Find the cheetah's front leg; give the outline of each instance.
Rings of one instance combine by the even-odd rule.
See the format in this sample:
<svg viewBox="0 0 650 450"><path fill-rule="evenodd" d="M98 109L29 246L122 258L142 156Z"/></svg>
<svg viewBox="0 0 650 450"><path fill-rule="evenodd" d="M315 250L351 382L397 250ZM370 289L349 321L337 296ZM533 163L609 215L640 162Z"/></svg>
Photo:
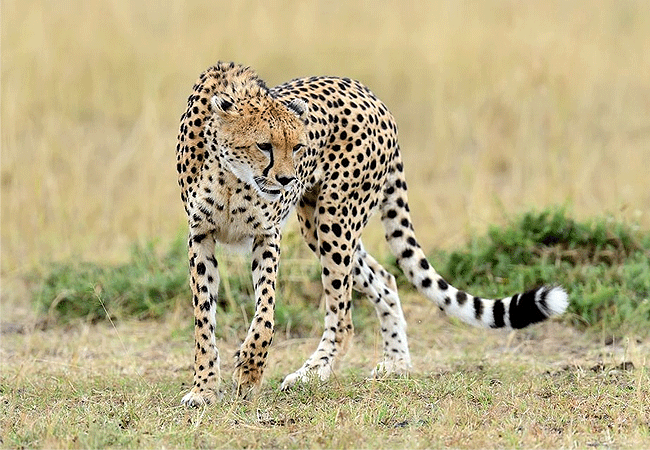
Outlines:
<svg viewBox="0 0 650 450"><path fill-rule="evenodd" d="M246 338L235 356L236 361L233 379L238 393L245 397L254 391L261 383L263 372L267 364L268 349L272 342L274 330L274 318L276 278L280 253L280 232L278 231L272 235L256 237L253 242L252 259L252 272L256 302L255 313Z"/></svg>
<svg viewBox="0 0 650 450"><path fill-rule="evenodd" d="M194 234L190 235L188 250L190 270L190 281L193 298L195 325L194 381L192 390L182 398L182 404L189 406L200 406L204 404L213 402L217 399L220 380L220 364L219 355L215 340L216 312L216 307L219 279L216 260L214 256L215 241L213 235L209 234Z"/></svg>

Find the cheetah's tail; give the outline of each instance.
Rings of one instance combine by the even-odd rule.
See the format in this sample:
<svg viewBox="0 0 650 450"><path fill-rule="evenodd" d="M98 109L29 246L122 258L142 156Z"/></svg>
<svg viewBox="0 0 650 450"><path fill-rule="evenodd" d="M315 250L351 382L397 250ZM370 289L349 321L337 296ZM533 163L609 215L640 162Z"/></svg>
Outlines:
<svg viewBox="0 0 650 450"><path fill-rule="evenodd" d="M446 313L474 326L497 328L521 328L544 320L552 316L562 314L568 306L568 297L564 289L558 286L544 286L505 298L493 300L472 296L448 284L435 270L427 260L415 237L408 206L406 184L400 158L398 154L393 165L393 169L384 190L384 199L381 206L382 220L386 233L386 237L392 252L396 256L399 266L410 281L421 293L439 306Z"/></svg>

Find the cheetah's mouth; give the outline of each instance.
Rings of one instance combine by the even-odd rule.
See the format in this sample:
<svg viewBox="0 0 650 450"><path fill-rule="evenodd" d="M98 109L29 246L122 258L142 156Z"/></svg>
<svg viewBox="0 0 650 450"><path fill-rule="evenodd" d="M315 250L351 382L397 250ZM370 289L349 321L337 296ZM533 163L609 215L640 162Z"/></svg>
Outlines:
<svg viewBox="0 0 650 450"><path fill-rule="evenodd" d="M268 182L267 178L261 177L254 177L254 185L257 189L258 193L265 199L271 201L275 200L279 197L281 193L281 189L274 185Z"/></svg>
<svg viewBox="0 0 650 450"><path fill-rule="evenodd" d="M276 196L280 194L281 192L280 190L274 189L267 189L260 186L259 185L260 190L264 193L274 196Z"/></svg>

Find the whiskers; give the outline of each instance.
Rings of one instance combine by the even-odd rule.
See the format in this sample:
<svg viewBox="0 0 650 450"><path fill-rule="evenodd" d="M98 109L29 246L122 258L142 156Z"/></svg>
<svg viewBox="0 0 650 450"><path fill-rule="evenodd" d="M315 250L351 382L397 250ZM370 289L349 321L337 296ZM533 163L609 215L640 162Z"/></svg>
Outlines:
<svg viewBox="0 0 650 450"><path fill-rule="evenodd" d="M288 186L289 189L294 188L292 187L297 186L297 190L301 192L302 192L306 189L304 183L299 179L301 178L296 177L292 183Z"/></svg>

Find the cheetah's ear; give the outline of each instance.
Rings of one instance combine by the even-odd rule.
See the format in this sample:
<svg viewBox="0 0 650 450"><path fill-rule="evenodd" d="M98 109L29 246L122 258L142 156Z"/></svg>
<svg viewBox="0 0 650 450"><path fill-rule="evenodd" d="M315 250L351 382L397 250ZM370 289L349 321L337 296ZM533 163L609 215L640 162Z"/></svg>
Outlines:
<svg viewBox="0 0 650 450"><path fill-rule="evenodd" d="M234 105L231 98L225 95L220 96L215 94L211 99L211 103L213 111L217 112L222 116L235 116L239 114L238 108Z"/></svg>
<svg viewBox="0 0 650 450"><path fill-rule="evenodd" d="M286 106L293 112L303 121L307 119L308 111L308 107L307 103L303 100L298 98L296 98L290 101Z"/></svg>

